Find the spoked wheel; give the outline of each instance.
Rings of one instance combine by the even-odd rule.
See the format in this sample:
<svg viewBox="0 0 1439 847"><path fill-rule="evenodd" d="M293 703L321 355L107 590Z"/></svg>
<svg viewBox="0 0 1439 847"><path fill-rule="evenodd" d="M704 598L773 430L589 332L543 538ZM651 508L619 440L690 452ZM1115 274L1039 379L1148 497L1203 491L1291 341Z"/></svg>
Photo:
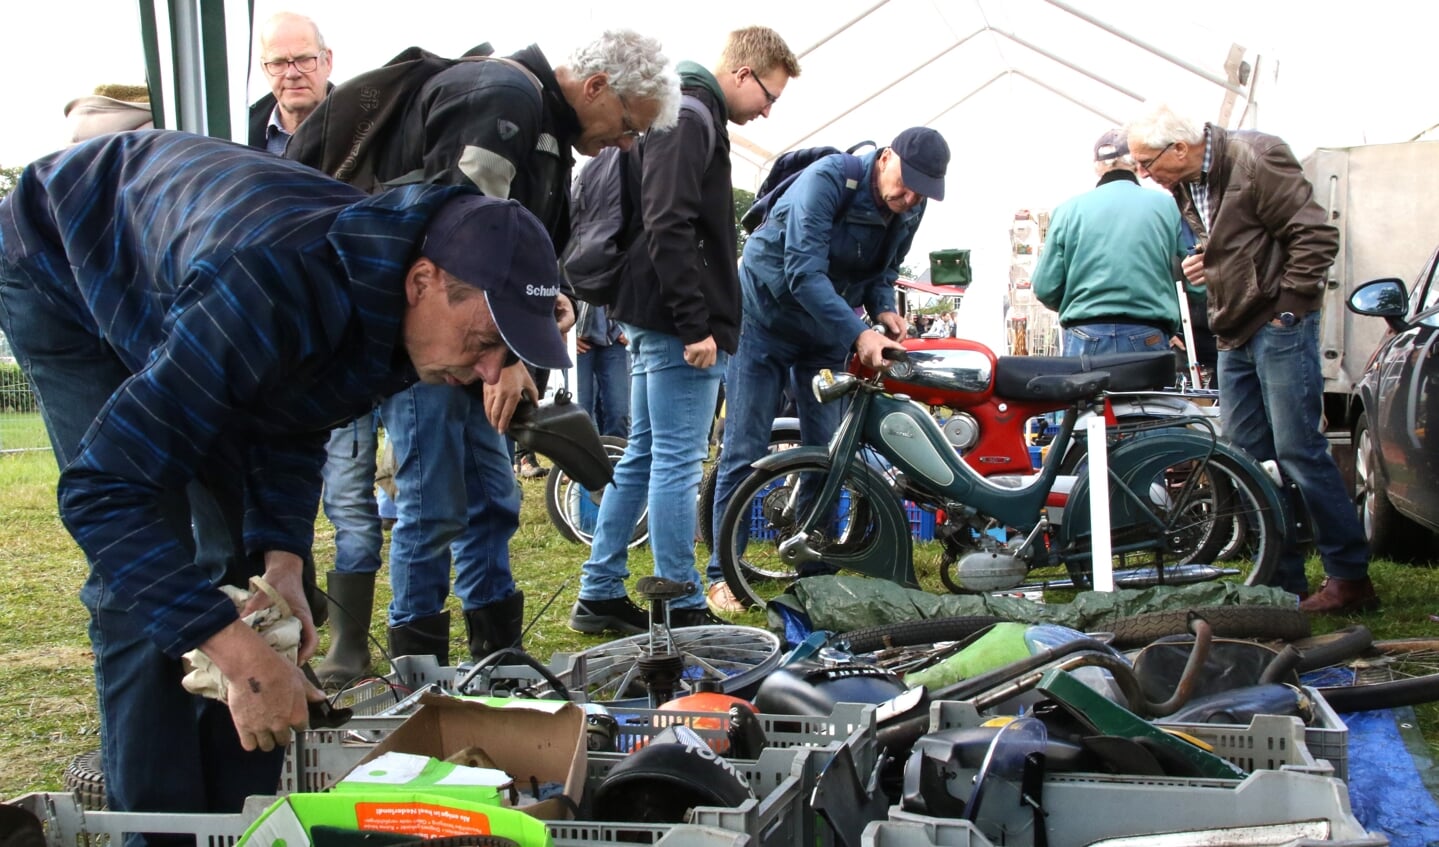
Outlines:
<svg viewBox="0 0 1439 847"><path fill-rule="evenodd" d="M1340 713L1410 706L1439 701L1439 639L1403 639L1376 642L1363 655L1332 667L1306 674L1304 682L1317 688L1333 708Z"/></svg>
<svg viewBox="0 0 1439 847"><path fill-rule="evenodd" d="M683 683L694 689L703 679L719 682L721 692L740 697L751 696L762 680L779 665L782 645L778 636L764 629L753 627L713 625L669 630L674 648L684 659ZM573 692L581 687L578 670L584 664L583 688L589 702L630 707L645 707L648 695L640 675L640 659L647 654L650 635L646 633L612 641L572 655L566 668L555 675ZM542 683L534 692L538 697L549 693L548 683Z"/></svg>
<svg viewBox="0 0 1439 847"><path fill-rule="evenodd" d="M831 468L827 459L808 459L784 466L756 471L736 488L720 525L718 558L728 584L737 599L747 607L762 605L800 574L780 556L780 545L795 536L812 497L818 493ZM863 465L853 465L847 474L833 513L810 534L808 544L823 554L827 551L859 553L882 540L871 525L875 507L869 504L867 491L886 489L886 483L865 485L855 474L879 475Z"/></svg>
<svg viewBox="0 0 1439 847"><path fill-rule="evenodd" d="M548 476L546 483L546 509L551 521L567 540L588 545L592 543L603 491L591 491L569 477L556 465ZM616 465L624 454L626 439L613 436L601 436L600 440L612 465ZM637 522L628 546L635 547L648 539L647 508Z"/></svg>
<svg viewBox="0 0 1439 847"><path fill-rule="evenodd" d="M1260 468L1222 453L1196 455L1191 451L1171 451L1164 459L1137 462L1126 472L1124 491L1112 486L1111 508L1117 519L1112 539L1116 583L1128 587L1199 582L1237 574L1246 585L1266 585L1277 565L1283 539L1277 515L1269 508ZM1090 558L1081 553L1065 559L1074 582L1088 586L1092 568ZM1088 508L1077 514L1066 513L1065 520L1088 521ZM1087 526L1077 528L1088 547Z"/></svg>

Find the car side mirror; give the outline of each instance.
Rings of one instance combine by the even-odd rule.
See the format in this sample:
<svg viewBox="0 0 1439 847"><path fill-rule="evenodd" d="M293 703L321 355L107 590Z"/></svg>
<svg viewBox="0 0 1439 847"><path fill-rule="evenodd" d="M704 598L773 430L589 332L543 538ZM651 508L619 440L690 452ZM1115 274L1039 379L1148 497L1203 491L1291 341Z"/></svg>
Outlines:
<svg viewBox="0 0 1439 847"><path fill-rule="evenodd" d="M1406 318L1408 307L1408 297L1404 283L1396 278L1384 278L1367 282L1354 290L1348 298L1348 307L1353 313L1369 316L1382 317L1397 332L1407 328Z"/></svg>

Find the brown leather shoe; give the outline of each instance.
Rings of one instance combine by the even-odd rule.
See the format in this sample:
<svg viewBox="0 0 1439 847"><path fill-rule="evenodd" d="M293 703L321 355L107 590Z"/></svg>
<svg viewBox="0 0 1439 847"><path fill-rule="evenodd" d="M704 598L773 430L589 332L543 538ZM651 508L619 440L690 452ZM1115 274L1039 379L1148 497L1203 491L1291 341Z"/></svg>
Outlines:
<svg viewBox="0 0 1439 847"><path fill-rule="evenodd" d="M1338 614L1369 611L1379 608L1380 601L1369 578L1355 580L1326 577L1322 582L1319 590L1299 604L1299 609L1305 613L1318 614Z"/></svg>

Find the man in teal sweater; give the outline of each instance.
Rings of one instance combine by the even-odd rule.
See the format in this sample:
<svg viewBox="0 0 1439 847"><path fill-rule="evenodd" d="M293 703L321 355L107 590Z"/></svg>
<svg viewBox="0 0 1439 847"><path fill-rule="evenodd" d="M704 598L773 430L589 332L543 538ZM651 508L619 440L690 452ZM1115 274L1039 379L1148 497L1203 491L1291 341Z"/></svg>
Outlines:
<svg viewBox="0 0 1439 847"><path fill-rule="evenodd" d="M1140 187L1124 133L1112 129L1099 138L1095 148L1095 169L1100 181L1094 189L1064 202L1056 209L1032 281L1033 293L1046 307L1058 311L1063 332L1061 353L1071 355L1168 350L1169 339L1179 330L1178 300L1175 285L1174 260L1183 254L1177 205L1162 193Z"/></svg>

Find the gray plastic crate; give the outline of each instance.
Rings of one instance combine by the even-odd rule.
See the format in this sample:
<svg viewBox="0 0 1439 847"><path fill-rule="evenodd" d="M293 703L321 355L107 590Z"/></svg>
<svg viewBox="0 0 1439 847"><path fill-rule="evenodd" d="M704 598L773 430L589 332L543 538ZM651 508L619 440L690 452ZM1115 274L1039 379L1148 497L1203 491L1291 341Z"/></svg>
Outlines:
<svg viewBox="0 0 1439 847"><path fill-rule="evenodd" d="M1062 774L1048 775L1042 790L1049 847L1079 847L1108 839L1135 838L1139 844L1158 834L1222 828L1259 827L1321 821L1325 834L1306 836L1304 843L1342 842L1350 847L1382 847L1389 842L1381 835L1366 832L1350 810L1345 783L1331 777L1287 770L1260 770L1241 781ZM958 823L953 820L919 815L891 807L889 821L919 823L935 836ZM989 841L946 831L944 841L863 841L867 845L950 844L987 846ZM1032 843L1031 833L1023 833L1006 838L1007 847L1023 847ZM1204 843L1225 844L1239 839L1222 837Z"/></svg>
<svg viewBox="0 0 1439 847"><path fill-rule="evenodd" d="M1306 747L1304 722L1293 716L1257 715L1247 727L1218 724L1170 724L1213 746L1215 753L1248 771L1265 770L1285 770L1328 776L1334 773L1329 761L1317 760ZM983 720L971 703L959 701L939 701L931 705L931 730L978 726Z"/></svg>
<svg viewBox="0 0 1439 847"><path fill-rule="evenodd" d="M289 748L282 771L280 787L281 793L326 791L354 767L371 748L374 741L401 725L405 717L357 717L341 729L298 732ZM830 717L759 715L769 746L784 749L797 747L830 748L843 744L851 748L859 772L868 774L878 761L875 706L866 704L839 704ZM675 722L686 724L707 739L723 739L728 718L714 713L625 709L614 711L622 726L616 749L628 750ZM651 721L644 725L633 721Z"/></svg>
<svg viewBox="0 0 1439 847"><path fill-rule="evenodd" d="M1347 780L1347 727L1339 715L1316 689L1306 686L1304 690L1314 704L1314 720L1303 729L1303 740L1308 751L1316 760L1327 761L1333 766L1333 776ZM1264 731L1252 724L1248 727L1225 724L1191 724L1165 721L1161 719L1156 723L1193 733L1228 732L1247 737L1251 742L1264 736Z"/></svg>
<svg viewBox="0 0 1439 847"><path fill-rule="evenodd" d="M275 801L276 797L250 797L242 812L234 815L162 813L129 813L83 810L74 795L65 793L31 793L12 801L36 815L45 827L46 847L72 847L97 844L104 837L112 847L120 846L124 835L137 832L194 836L199 847L232 847L255 820ZM584 845L647 844L659 847L749 847L754 840L747 834L711 826L660 824L619 824L578 822L548 823L554 847L580 847Z"/></svg>
<svg viewBox="0 0 1439 847"><path fill-rule="evenodd" d="M862 832L861 847L994 847L993 843L966 821L934 818L920 820L893 820L873 822ZM1378 835L1368 834L1363 837L1339 841L1346 847L1386 847L1388 840ZM1290 843L1313 844L1315 840L1305 839ZM1142 837L1130 843L1145 843ZM1312 826L1321 827L1326 825L1316 821ZM1223 843L1222 840L1204 843Z"/></svg>

